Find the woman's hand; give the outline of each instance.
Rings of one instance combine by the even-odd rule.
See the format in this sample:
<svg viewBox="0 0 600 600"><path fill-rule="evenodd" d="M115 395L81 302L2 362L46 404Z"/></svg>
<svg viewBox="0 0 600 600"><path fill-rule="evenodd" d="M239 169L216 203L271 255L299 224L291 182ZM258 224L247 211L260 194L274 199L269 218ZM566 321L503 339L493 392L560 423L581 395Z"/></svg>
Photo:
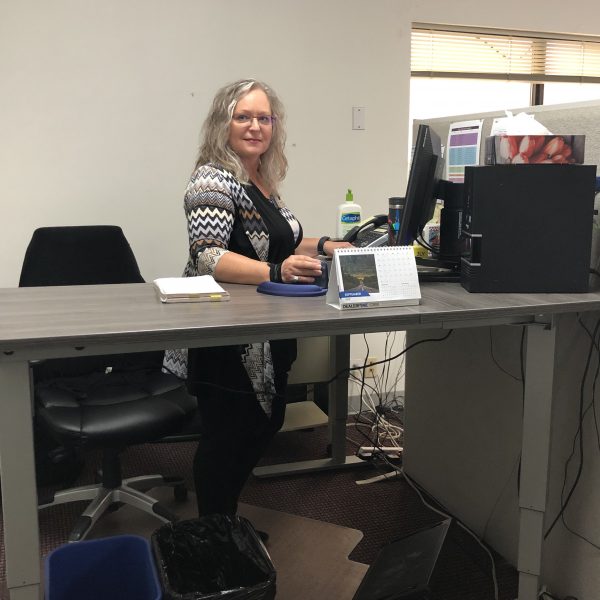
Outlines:
<svg viewBox="0 0 600 600"><path fill-rule="evenodd" d="M284 283L313 283L316 277L321 276L321 261L304 255L295 255L290 256L282 262L281 269L281 278Z"/></svg>

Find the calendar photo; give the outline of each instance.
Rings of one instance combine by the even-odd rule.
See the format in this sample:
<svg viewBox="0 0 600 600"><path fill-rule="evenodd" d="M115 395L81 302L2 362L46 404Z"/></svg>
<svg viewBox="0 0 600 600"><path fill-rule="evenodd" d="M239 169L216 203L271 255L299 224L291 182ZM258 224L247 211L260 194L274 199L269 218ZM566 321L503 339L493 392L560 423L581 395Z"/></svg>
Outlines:
<svg viewBox="0 0 600 600"><path fill-rule="evenodd" d="M351 254L349 255L341 255L339 260L342 279L342 289L347 292L358 291L365 291L371 293L378 293L380 290L375 259L374 254Z"/></svg>

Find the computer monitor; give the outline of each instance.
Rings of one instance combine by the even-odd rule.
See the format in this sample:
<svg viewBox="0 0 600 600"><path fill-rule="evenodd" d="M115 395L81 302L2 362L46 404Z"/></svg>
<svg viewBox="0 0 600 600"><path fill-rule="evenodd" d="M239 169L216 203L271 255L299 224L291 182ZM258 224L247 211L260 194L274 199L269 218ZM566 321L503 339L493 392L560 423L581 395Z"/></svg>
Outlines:
<svg viewBox="0 0 600 600"><path fill-rule="evenodd" d="M420 124L418 128L405 197L406 201L400 227L399 240L402 245L411 245L420 237L426 223L432 219L436 203L436 193L443 169L444 164L441 149L441 142L438 136L428 125Z"/></svg>

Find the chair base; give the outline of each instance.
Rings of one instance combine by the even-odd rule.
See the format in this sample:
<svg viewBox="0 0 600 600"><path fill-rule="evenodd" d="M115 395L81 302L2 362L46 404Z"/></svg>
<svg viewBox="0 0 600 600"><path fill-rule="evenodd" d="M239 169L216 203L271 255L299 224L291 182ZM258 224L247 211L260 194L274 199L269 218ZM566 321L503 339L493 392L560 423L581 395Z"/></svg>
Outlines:
<svg viewBox="0 0 600 600"><path fill-rule="evenodd" d="M152 488L160 486L169 486L174 488L174 492L176 500L184 500L187 496L187 490L183 479L174 477L165 477L161 475L149 475L123 479L118 487L110 488L102 484L92 484L55 492L50 499L44 501L38 505L39 509L66 503L78 501L91 501L78 519L68 538L69 543L83 540L88 534L95 522L108 510L117 503L127 504L154 516L163 522L175 522L179 519L176 514L166 508L155 499L144 492Z"/></svg>

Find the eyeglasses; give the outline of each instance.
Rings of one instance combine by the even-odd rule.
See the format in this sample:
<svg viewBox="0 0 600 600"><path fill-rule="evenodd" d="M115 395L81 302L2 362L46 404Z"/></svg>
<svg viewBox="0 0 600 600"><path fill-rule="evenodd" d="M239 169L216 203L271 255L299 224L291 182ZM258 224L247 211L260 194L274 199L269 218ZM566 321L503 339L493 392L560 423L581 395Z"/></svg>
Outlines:
<svg viewBox="0 0 600 600"><path fill-rule="evenodd" d="M242 113L241 114L233 115L232 120L238 124L243 125L251 124L254 119L256 119L259 125L265 127L273 125L276 120L276 117L271 115L250 115Z"/></svg>

